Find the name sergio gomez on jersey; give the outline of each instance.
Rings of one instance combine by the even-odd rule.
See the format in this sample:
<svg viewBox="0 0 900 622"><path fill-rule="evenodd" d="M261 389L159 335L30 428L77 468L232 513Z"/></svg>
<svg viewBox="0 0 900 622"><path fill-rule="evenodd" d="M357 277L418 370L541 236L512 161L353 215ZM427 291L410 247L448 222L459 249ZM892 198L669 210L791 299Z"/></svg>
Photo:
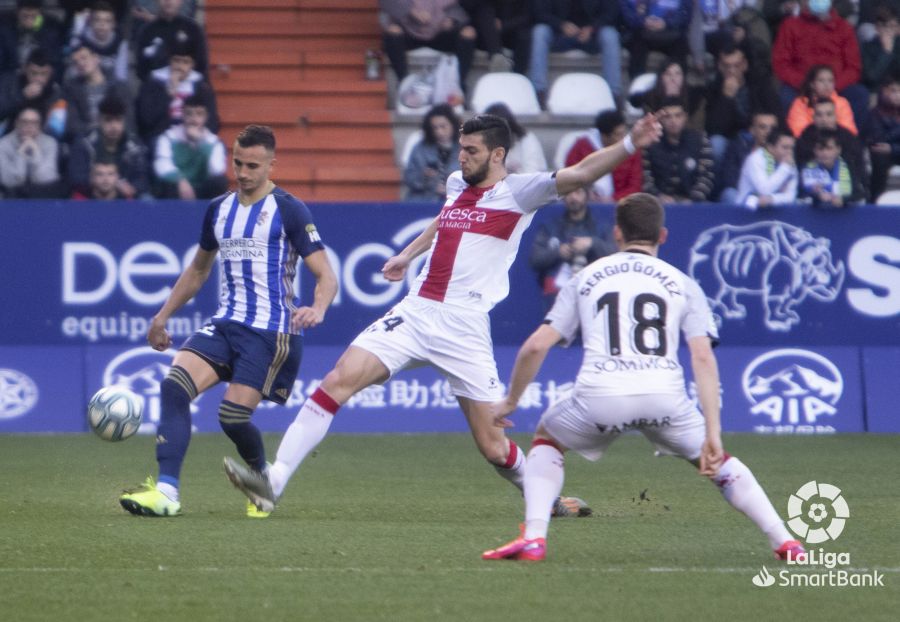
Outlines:
<svg viewBox="0 0 900 622"><path fill-rule="evenodd" d="M705 296L697 283L676 268L657 258L639 252L620 252L600 259L587 266L562 289L545 320L570 343L581 329L585 353L577 382L578 388L590 394L613 395L635 395L651 393L684 393L683 367L678 360L679 329L687 339L706 335L717 341L717 330Z"/></svg>
<svg viewBox="0 0 900 622"><path fill-rule="evenodd" d="M220 273L220 301L214 318L230 320L255 328L295 334L290 325L291 314L300 304L293 285L298 259L324 248L307 206L278 187L252 206L241 205L235 192L213 200L207 211L200 240L200 247L208 251L218 250Z"/></svg>

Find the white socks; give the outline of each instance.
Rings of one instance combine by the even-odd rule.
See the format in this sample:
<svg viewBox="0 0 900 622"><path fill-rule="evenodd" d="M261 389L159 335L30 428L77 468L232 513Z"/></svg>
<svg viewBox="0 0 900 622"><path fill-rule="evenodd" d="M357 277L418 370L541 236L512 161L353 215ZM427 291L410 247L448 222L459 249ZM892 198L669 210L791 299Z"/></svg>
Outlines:
<svg viewBox="0 0 900 622"><path fill-rule="evenodd" d="M564 481L564 456L558 449L549 444L540 444L532 447L527 457L524 492L526 509L524 538L528 539L546 538L553 506L562 489Z"/></svg>
<svg viewBox="0 0 900 622"><path fill-rule="evenodd" d="M162 482L157 482L156 487L158 491L162 493L170 500L175 502L179 502L179 490L174 486L168 483Z"/></svg>
<svg viewBox="0 0 900 622"><path fill-rule="evenodd" d="M783 522L772 505L766 494L753 475L749 468L736 458L731 456L723 464L713 480L720 489L724 497L732 506L746 515L766 534L773 549L779 548L785 541L793 539L784 526Z"/></svg>
<svg viewBox="0 0 900 622"><path fill-rule="evenodd" d="M505 465L493 465L499 475L509 481L521 491L524 485L524 476L526 460L524 452L513 441L508 439L509 447L509 451L507 461Z"/></svg>
<svg viewBox="0 0 900 622"><path fill-rule="evenodd" d="M305 458L325 437L333 419L334 415L316 401L313 395L303 405L282 439L277 452L276 460L268 469L269 480L276 498L281 495L290 478Z"/></svg>

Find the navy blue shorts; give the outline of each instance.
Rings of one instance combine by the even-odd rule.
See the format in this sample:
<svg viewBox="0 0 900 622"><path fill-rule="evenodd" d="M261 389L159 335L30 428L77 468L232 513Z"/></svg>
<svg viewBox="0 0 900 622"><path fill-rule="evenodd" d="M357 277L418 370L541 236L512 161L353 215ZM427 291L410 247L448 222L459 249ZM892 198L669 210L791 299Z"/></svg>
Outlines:
<svg viewBox="0 0 900 622"><path fill-rule="evenodd" d="M181 347L198 355L208 362L215 369L221 380L246 385L259 390L264 399L283 405L290 395L298 372L302 355L302 336L253 328L236 322L225 320L215 320L194 333Z"/></svg>

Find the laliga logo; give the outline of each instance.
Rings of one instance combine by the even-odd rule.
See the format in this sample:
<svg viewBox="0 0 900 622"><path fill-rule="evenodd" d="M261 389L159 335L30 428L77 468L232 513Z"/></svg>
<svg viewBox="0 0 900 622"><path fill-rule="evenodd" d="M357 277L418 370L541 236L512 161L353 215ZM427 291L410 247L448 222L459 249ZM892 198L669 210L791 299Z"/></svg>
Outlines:
<svg viewBox="0 0 900 622"><path fill-rule="evenodd" d="M754 359L747 367L742 376L742 388L747 399L753 404L750 409L753 415L767 414L774 424L800 424L802 416L805 423L815 424L818 417L824 415L833 416L837 411L835 407L843 392L843 379L837 367L826 358L813 352L800 349L780 349L767 352Z"/></svg>
<svg viewBox="0 0 900 622"><path fill-rule="evenodd" d="M811 481L800 487L796 493L791 495L788 502L788 526L792 532L810 544L817 544L838 538L842 532L849 514L849 508L841 493L840 489L830 484Z"/></svg>
<svg viewBox="0 0 900 622"><path fill-rule="evenodd" d="M737 300L739 296L758 297L763 309L765 326L773 331L788 332L801 319L795 310L808 296L822 302L831 302L836 299L843 283L845 272L843 262L834 263L829 249L830 241L824 238L815 238L808 232L798 227L777 221L765 221L745 226L722 225L703 231L691 249L689 267L689 275L700 283L720 324L723 319L744 319L747 315L746 307Z"/></svg>
<svg viewBox="0 0 900 622"><path fill-rule="evenodd" d="M126 350L112 359L107 365L103 373L102 386L122 385L130 389L144 400L144 418L139 429L139 433L154 433L160 417L160 383L168 373L174 351L159 352L148 346Z"/></svg>
<svg viewBox="0 0 900 622"><path fill-rule="evenodd" d="M24 415L28 412L37 404L39 395L37 385L30 377L16 370L0 368L0 420L11 419Z"/></svg>

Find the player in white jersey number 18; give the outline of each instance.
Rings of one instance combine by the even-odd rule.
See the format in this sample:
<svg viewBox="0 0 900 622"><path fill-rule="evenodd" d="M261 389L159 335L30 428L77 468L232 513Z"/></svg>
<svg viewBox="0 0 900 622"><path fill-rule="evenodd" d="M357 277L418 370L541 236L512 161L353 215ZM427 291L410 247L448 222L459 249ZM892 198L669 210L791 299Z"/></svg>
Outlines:
<svg viewBox="0 0 900 622"><path fill-rule="evenodd" d="M721 438L718 364L711 348L718 337L708 303L698 284L679 270L656 257L667 236L661 202L650 194L634 193L617 204L614 236L621 251L589 264L565 285L542 325L525 341L518 354L506 397L495 405L495 423L503 428L512 425L508 418L549 352L556 343L569 342L580 332L584 346L584 358L571 396L550 407L542 416L528 457L524 483L525 511L524 532L513 541L483 553L483 559L543 560L546 554L546 541L552 505L562 486L564 475L564 453L568 448L596 461L623 431L638 430L655 444L660 454L676 455L692 463L718 486L727 502L748 516L766 535L778 559L798 559L806 554L800 542L793 540L748 466L723 451ZM686 394L683 371L678 359L679 332L683 334L689 349L702 416Z"/></svg>

